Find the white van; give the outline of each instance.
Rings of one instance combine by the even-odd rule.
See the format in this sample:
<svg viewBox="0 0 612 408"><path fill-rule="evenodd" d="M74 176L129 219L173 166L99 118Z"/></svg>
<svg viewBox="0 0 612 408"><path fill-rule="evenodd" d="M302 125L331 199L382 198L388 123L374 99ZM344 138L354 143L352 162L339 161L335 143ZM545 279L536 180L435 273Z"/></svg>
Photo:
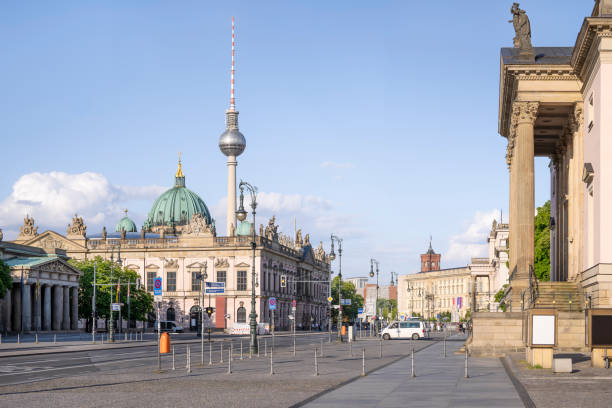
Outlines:
<svg viewBox="0 0 612 408"><path fill-rule="evenodd" d="M386 340L404 338L411 338L415 340L425 337L425 326L424 322L420 321L416 321L407 321L393 322L382 331L382 338Z"/></svg>
<svg viewBox="0 0 612 408"><path fill-rule="evenodd" d="M174 321L161 321L161 332L178 333L183 333L184 330L183 327L178 324ZM157 332L159 327L159 322L155 321L155 332Z"/></svg>

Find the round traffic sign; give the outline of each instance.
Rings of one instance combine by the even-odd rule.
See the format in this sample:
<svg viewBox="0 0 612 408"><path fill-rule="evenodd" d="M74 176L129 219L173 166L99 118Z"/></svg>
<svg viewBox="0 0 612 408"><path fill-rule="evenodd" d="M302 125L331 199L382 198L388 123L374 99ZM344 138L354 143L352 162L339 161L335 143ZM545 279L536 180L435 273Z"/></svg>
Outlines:
<svg viewBox="0 0 612 408"><path fill-rule="evenodd" d="M157 278L156 280L155 278L154 287L156 289L160 289L162 285L161 279Z"/></svg>
<svg viewBox="0 0 612 408"><path fill-rule="evenodd" d="M274 298L270 298L269 301L269 305L271 306L275 306L276 304L276 299Z"/></svg>
<svg viewBox="0 0 612 408"><path fill-rule="evenodd" d="M334 301L333 300L333 299L330 295L330 298L329 296L327 300L330 302Z"/></svg>
<svg viewBox="0 0 612 408"><path fill-rule="evenodd" d="M296 305L296 300L292 300L292 307L294 307L295 309Z"/></svg>

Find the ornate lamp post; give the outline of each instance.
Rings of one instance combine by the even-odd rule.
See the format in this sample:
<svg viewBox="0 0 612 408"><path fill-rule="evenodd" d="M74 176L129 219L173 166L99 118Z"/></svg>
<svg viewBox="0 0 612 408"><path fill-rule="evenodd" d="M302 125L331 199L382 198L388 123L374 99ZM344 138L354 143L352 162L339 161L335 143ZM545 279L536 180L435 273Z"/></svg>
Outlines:
<svg viewBox="0 0 612 408"><path fill-rule="evenodd" d="M245 187L251 195L251 205L253 218L252 229L252 239L251 243L252 253L252 273L251 296L251 312L249 316L250 318L250 346L251 354L257 354L258 349L257 342L257 316L255 306L255 291L256 283L255 260L256 241L255 238L255 223L257 201L256 203L257 188L241 180L239 185L240 191L240 205L238 210L236 213L238 220L243 221L246 219L247 215L243 205L244 194L243 194Z"/></svg>
<svg viewBox="0 0 612 408"><path fill-rule="evenodd" d="M208 278L207 273L207 261L202 268L200 266L200 272L196 274L196 279L200 281L201 285L200 294L200 329L199 334L203 340L203 309L205 293L205 280ZM203 273L202 271L203 268Z"/></svg>
<svg viewBox="0 0 612 408"><path fill-rule="evenodd" d="M335 260L336 256L334 250L334 241L338 243L339 267L339 271L338 278L339 276L338 299L339 309L337 331L338 329L338 337L339 341L342 341L341 333L342 319L342 296L341 292L342 288L341 260L342 252L342 239L331 233L331 251L328 258L332 261ZM330 287L331 289L331 282Z"/></svg>
<svg viewBox="0 0 612 408"><path fill-rule="evenodd" d="M411 306L410 310L410 314L409 318L413 316L412 315L414 312L414 304L413 300L415 293L414 294L415 288L412 284L413 283L408 283L407 286L407 291L410 297Z"/></svg>
<svg viewBox="0 0 612 408"><path fill-rule="evenodd" d="M379 281L379 261L373 258L370 259L371 266L370 273L370 277L372 278L375 276L373 266L375 262L376 266L376 300L375 305L376 325L376 332L378 335L379 329L379 325L380 317L378 311L378 303Z"/></svg>

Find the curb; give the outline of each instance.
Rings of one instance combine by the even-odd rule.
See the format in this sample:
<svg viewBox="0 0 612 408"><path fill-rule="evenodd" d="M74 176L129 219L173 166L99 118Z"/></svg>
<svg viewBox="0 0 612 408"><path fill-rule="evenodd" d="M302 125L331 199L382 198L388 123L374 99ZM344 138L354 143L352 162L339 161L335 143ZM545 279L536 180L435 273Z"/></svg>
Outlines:
<svg viewBox="0 0 612 408"><path fill-rule="evenodd" d="M523 403L526 408L536 408L536 405L530 397L527 391L521 382L519 381L511 367L512 361L511 363L506 355L505 357L499 357L499 361L500 360L507 374L510 379Z"/></svg>

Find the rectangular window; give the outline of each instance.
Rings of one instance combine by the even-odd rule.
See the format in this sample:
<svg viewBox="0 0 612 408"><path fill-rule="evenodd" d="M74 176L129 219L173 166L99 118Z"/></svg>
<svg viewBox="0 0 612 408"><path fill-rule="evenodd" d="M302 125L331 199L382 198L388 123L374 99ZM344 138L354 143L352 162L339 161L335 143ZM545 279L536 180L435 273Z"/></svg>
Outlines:
<svg viewBox="0 0 612 408"><path fill-rule="evenodd" d="M153 292L154 280L156 277L156 272L147 272L147 291L152 292Z"/></svg>
<svg viewBox="0 0 612 408"><path fill-rule="evenodd" d="M191 290L193 291L197 291L197 292L201 291L201 280L199 279L198 278L199 273L197 272L192 272L191 275Z"/></svg>
<svg viewBox="0 0 612 408"><path fill-rule="evenodd" d="M167 272L167 291L172 292L176 291L176 272Z"/></svg>
<svg viewBox="0 0 612 408"><path fill-rule="evenodd" d="M238 271L237 274L237 290L240 291L246 291L247 289L247 271Z"/></svg>
<svg viewBox="0 0 612 408"><path fill-rule="evenodd" d="M593 93L591 93L587 107L588 128L590 132L592 128L594 123L594 97Z"/></svg>
<svg viewBox="0 0 612 408"><path fill-rule="evenodd" d="M226 271L217 271L217 282L221 282L226 283Z"/></svg>

